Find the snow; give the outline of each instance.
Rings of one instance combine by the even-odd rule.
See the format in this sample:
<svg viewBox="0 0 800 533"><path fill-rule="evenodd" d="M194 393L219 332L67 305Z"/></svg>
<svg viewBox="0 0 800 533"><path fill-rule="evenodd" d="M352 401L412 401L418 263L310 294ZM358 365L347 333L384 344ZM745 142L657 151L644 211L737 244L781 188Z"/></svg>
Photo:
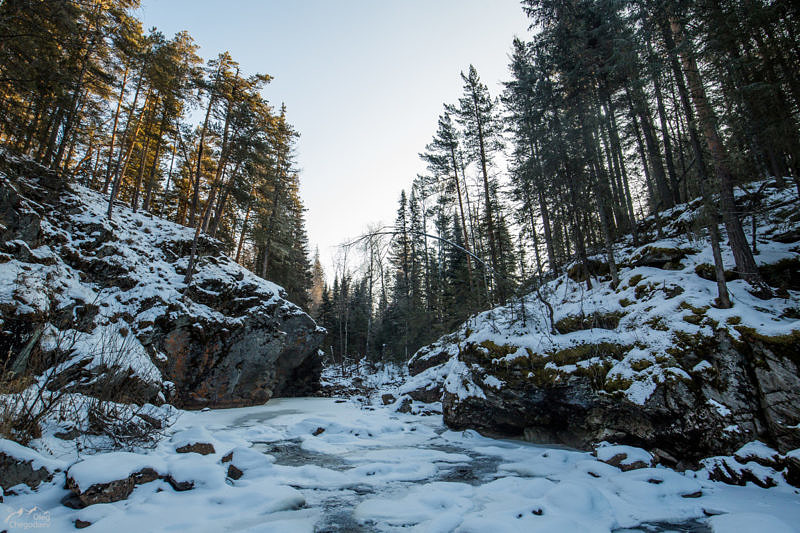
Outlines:
<svg viewBox="0 0 800 533"><path fill-rule="evenodd" d="M643 449L624 445L614 445L604 442L599 444L596 450L596 455L599 460L606 462L618 455L623 455L626 457L619 463L625 465L631 465L637 462L641 462L648 465L652 463L653 457L650 453Z"/></svg>
<svg viewBox="0 0 800 533"><path fill-rule="evenodd" d="M93 485L109 483L113 481L126 479L132 474L148 468L160 473L167 471L166 465L161 458L128 452L118 451L94 455L80 461L69 468L67 475L84 491Z"/></svg>
<svg viewBox="0 0 800 533"><path fill-rule="evenodd" d="M744 458L755 458L767 461L773 461L781 455L778 452L760 441L752 441L743 446L735 452L734 456Z"/></svg>
<svg viewBox="0 0 800 533"><path fill-rule="evenodd" d="M789 525L777 518L763 513L739 512L712 517L709 521L713 533L794 533L798 530L789 526Z"/></svg>
<svg viewBox="0 0 800 533"><path fill-rule="evenodd" d="M65 494L63 472L37 490L6 496L0 507L0 518L19 509L38 507L49 514L51 532L73 532L75 518L92 522L94 530L119 533L149 531L304 531L333 530L477 532L582 531L606 533L631 528L650 531L655 523L680 525L695 522L719 532L743 531L760 521L763 531L794 531L792 524L800 524L800 502L794 489L784 483L770 489L730 486L708 480L699 472L680 473L661 467L622 472L585 452L485 437L473 431L454 431L444 428L441 417L398 413L390 406L323 398L273 399L264 406L182 413L168 437L151 450L106 453L90 456L62 455L61 462L74 463L69 471L83 486L122 478L146 466L180 481L194 481L195 488L178 493L161 479L137 486L128 500L73 510L58 503ZM195 441L212 442L217 454L176 454L176 445ZM644 459L646 452L633 447L601 446L597 451L599 458L625 451L629 461ZM245 473L237 481L226 477L229 463ZM759 443L745 448L764 452ZM220 461L231 451L231 463Z"/></svg>
<svg viewBox="0 0 800 533"><path fill-rule="evenodd" d="M690 338L711 337L722 328L734 339L741 339L740 328L750 328L765 336L785 335L800 331L800 320L794 319L800 292L791 290L779 298L761 300L750 293L750 287L741 279L727 282L733 308L719 309L711 305L717 295L716 282L704 279L697 272L698 267L713 265L713 256L706 239L687 235L683 227L697 218L699 202L688 206L684 204L662 214L665 238L636 247L628 241L614 245L621 284L612 288L608 277L594 277L592 290L564 274L543 284L539 291L554 309L554 321L612 314L620 316L618 327L611 329L595 327L562 334L551 332L547 309L535 293L470 318L458 330L419 350L413 360L423 362L443 352L451 359L417 375L401 391L441 387L455 395L454 401L463 401L472 396L480 398L483 385L494 389L503 367L520 358L542 360L557 382L563 382L588 362L609 367L605 383L613 382L613 393L621 392L628 401L641 405L646 403L661 382L693 379L693 375L714 372L711 363L703 361L684 368L681 361L671 355L679 335ZM762 214L757 217L757 228L760 244L755 260L760 265L771 265L783 260L800 260L797 243L783 243L770 238L800 227L800 221L789 219L796 207L796 193L788 189L766 188ZM583 360L563 365L553 359L555 353L602 343L618 346L622 357L592 353ZM474 368L455 363L465 348L480 351L493 344L508 351L507 355L492 358L491 363ZM651 251L678 250L686 256L667 270L637 263ZM732 253L726 245L722 250L724 264L731 270L735 264ZM724 416L732 413L723 405L718 412ZM606 262L601 254L589 259Z"/></svg>
<svg viewBox="0 0 800 533"><path fill-rule="evenodd" d="M454 361L450 367L449 372L445 380L444 385L445 390L450 393L455 395L459 400L464 400L471 397L480 398L485 398L485 395L480 387L479 387L472 382L470 368L464 363L456 359L452 359Z"/></svg>
<svg viewBox="0 0 800 533"><path fill-rule="evenodd" d="M64 462L44 455L32 449L6 439L0 438L0 454L4 454L19 461L26 462L30 462L32 468L36 470L44 468L51 472L64 469L68 465Z"/></svg>
<svg viewBox="0 0 800 533"><path fill-rule="evenodd" d="M717 401L712 399L708 399L708 403L715 408L718 413L723 417L731 415L731 410L726 406Z"/></svg>
<svg viewBox="0 0 800 533"><path fill-rule="evenodd" d="M245 316L226 315L205 304L185 297L184 273L187 257L177 258L172 251L184 249L194 236L194 230L159 218L144 212L135 213L125 206L117 206L112 220L106 219L107 198L95 191L72 183L61 195L60 201L64 208L52 211L21 195L20 211L36 211L41 219L41 239L52 244L35 248L20 239L5 244L20 251L0 267L0 304L15 310L17 316L46 316L54 309L68 309L72 306L97 306L98 312L90 324L81 324L73 329L60 329L51 325L44 336L43 343L46 348L61 348L72 356L57 371L62 372L71 366L80 364L90 369L113 363L149 383L160 384L163 378L144 345L138 339L148 337L157 318L169 316L169 311L187 315L200 325L204 318L233 328L242 323ZM220 252L215 251L200 258L193 281L193 289L210 294L212 286L235 287L238 293L251 294L259 306L246 312L253 313L278 304L286 314L301 313L300 309L283 299L286 295L282 288L251 273ZM114 279L104 283L88 283L77 265L89 264L95 270ZM213 241L200 243L212 250L221 247ZM26 186L35 187L34 183L26 181Z"/></svg>
<svg viewBox="0 0 800 533"><path fill-rule="evenodd" d="M490 375L486 375L483 380L484 384L488 386L496 389L500 389L505 383L494 376Z"/></svg>

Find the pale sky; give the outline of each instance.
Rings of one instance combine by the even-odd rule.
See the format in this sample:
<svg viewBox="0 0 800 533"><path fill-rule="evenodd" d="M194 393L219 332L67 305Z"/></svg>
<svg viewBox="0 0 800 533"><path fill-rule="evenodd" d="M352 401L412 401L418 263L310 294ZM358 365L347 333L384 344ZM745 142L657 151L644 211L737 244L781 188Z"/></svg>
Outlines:
<svg viewBox="0 0 800 533"><path fill-rule="evenodd" d="M400 193L425 166L417 155L432 138L443 103L455 103L462 89L459 73L472 63L494 95L500 94L500 81L508 79L508 57L514 35L526 37L528 22L517 0L142 0L139 16L146 28L155 26L168 35L187 29L200 46L200 54L205 60L227 49L246 74L264 72L274 77L263 93L275 108L286 102L288 120L301 133L296 149L311 252L317 245L327 270L338 244L361 234L369 223L392 223Z"/></svg>

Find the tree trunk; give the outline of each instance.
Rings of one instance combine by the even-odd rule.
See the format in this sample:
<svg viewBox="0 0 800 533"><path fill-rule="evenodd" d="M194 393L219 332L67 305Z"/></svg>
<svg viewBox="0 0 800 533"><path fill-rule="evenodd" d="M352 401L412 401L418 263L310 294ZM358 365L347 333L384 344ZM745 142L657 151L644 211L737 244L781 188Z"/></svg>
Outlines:
<svg viewBox="0 0 800 533"><path fill-rule="evenodd" d="M493 216L487 163L487 156L485 146L485 142L481 118L477 103L473 96L474 109L478 130L479 152L481 169L482 173L485 204L485 219L487 226L487 231L488 235L493 274L498 270L498 260ZM505 301L505 287L501 286L500 280L494 280L500 301Z"/></svg>
<svg viewBox="0 0 800 533"><path fill-rule="evenodd" d="M553 273L558 274L558 267L554 245L554 240L551 227L550 215L542 188L541 181L543 174L542 163L538 153L537 146L532 137L529 140L531 152L531 157L537 162L537 168L540 179L536 180L535 187L536 185L539 206L542 219L545 241L549 265Z"/></svg>
<svg viewBox="0 0 800 533"><path fill-rule="evenodd" d="M463 236L466 250L470 252L470 240L468 234L468 230L465 216L461 190L460 179L458 173L458 165L454 148L451 147L450 153L451 159L459 205L459 209L462 227ZM472 264L471 257L467 254L467 264L468 282L471 292L473 287L472 270Z"/></svg>
<svg viewBox="0 0 800 533"><path fill-rule="evenodd" d="M194 189L193 193L189 219L189 227L194 227L196 212L198 207L202 160L206 133L210 116L216 96L216 91L218 86L219 78L222 68L224 62L220 60L218 64L217 71L215 75L213 86L209 96L209 101L206 112L200 135L197 159L194 181Z"/></svg>
<svg viewBox="0 0 800 533"><path fill-rule="evenodd" d="M235 260L236 264L241 264L241 256L243 248L244 241L247 230L248 223L251 210L251 201L248 201L245 215L240 236L238 242ZM252 190L251 195L252 197Z"/></svg>
<svg viewBox="0 0 800 533"><path fill-rule="evenodd" d="M108 159L106 171L105 181L103 189L103 194L107 194L109 185L111 180L111 171L114 148L118 125L119 116L127 82L129 69L126 66L124 73L123 79L118 99L113 121L112 131L108 155Z"/></svg>
<svg viewBox="0 0 800 533"><path fill-rule="evenodd" d="M638 246L639 242L638 229L631 196L628 177L617 124L615 114L615 109L609 95L606 93L606 114L608 118L608 125L612 154L616 158L622 180L623 198L630 221L630 226L633 246Z"/></svg>
<svg viewBox="0 0 800 533"><path fill-rule="evenodd" d="M733 177L729 167L725 148L716 128L716 117L707 99L700 74L693 56L684 46L683 26L674 16L670 21L671 29L680 55L693 103L699 119L713 163L720 189L720 203L731 249L740 275L756 290L758 295L765 298L772 297L772 292L761 277L750 249L739 218L737 214L733 191Z"/></svg>
<svg viewBox="0 0 800 533"><path fill-rule="evenodd" d="M634 110L639 118L651 166L651 174L655 180L656 186L660 197L661 203L666 210L674 206L672 193L669 187L664 170L663 159L658 145L648 107L641 87L635 82L633 93L626 85L626 92L628 96L628 100L632 103Z"/></svg>
<svg viewBox="0 0 800 533"><path fill-rule="evenodd" d="M140 191L144 175L147 155L149 148L150 139L146 134L142 148L142 154L140 160L139 167L133 193L131 199L131 208L134 212L138 212L138 207Z"/></svg>
<svg viewBox="0 0 800 533"><path fill-rule="evenodd" d="M669 131L667 117L662 95L659 72L653 66L652 75L661 130L665 151L665 159L674 201L675 204L680 203L680 189L672 155L672 146Z"/></svg>
<svg viewBox="0 0 800 533"><path fill-rule="evenodd" d="M146 186L145 196L142 207L144 211L149 212L156 181L156 170L158 169L159 159L163 142L163 136L168 121L166 104L165 104L161 122L159 129L156 147Z"/></svg>
<svg viewBox="0 0 800 533"><path fill-rule="evenodd" d="M129 160L145 114L150 96L148 92L135 130L131 142L130 146L126 154L120 171L116 174L109 198L107 217L111 220L113 211L113 203L118 195L120 184L128 167Z"/></svg>

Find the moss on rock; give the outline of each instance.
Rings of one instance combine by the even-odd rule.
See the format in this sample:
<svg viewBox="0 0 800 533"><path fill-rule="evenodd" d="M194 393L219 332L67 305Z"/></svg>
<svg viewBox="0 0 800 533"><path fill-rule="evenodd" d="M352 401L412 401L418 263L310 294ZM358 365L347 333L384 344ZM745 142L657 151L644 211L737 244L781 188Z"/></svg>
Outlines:
<svg viewBox="0 0 800 533"><path fill-rule="evenodd" d="M617 328L621 319L625 314L616 310L615 312L603 313L596 312L588 315L573 315L565 317L557 321L554 326L559 333L563 334L595 328L613 330Z"/></svg>

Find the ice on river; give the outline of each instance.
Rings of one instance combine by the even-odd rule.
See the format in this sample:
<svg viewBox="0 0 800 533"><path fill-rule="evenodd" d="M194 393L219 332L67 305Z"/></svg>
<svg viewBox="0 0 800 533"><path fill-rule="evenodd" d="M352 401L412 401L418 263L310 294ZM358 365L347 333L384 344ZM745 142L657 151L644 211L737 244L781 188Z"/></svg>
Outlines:
<svg viewBox="0 0 800 533"><path fill-rule="evenodd" d="M76 519L93 523L88 530L119 533L151 531L250 532L369 531L484 532L574 532L647 531L739 532L748 527L762 531L795 531L800 521L800 495L788 486L770 489L726 486L660 467L623 472L582 452L483 437L473 431L455 432L444 427L440 417L402 414L385 407L363 407L354 402L321 398L278 399L258 407L183 413L168 437L141 462L155 464L184 480L194 480L195 489L177 493L166 482L156 481L138 486L128 500L73 510L58 503L66 494L63 473L37 491L20 490L0 504L0 521L15 513L37 508L39 520L47 519L47 531L74 531ZM211 442L217 452L211 455L177 454L174 448L190 442ZM233 450L232 463L244 473L237 481L226 477L228 465L220 460ZM0 523L0 530L26 530L24 519L14 524ZM102 477L102 473L88 471L87 476Z"/></svg>

